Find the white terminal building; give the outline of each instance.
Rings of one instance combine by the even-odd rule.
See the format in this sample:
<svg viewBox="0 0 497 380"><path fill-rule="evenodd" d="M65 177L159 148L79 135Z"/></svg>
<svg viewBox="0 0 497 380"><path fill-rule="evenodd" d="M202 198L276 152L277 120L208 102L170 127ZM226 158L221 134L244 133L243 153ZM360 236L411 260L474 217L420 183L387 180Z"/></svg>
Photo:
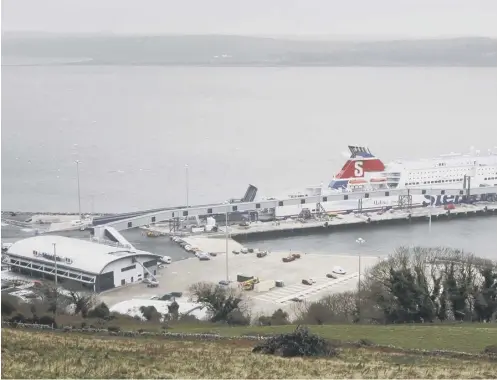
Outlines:
<svg viewBox="0 0 497 380"><path fill-rule="evenodd" d="M148 252L117 245L104 244L92 241L51 235L41 235L17 241L8 249L4 263L9 265L11 271L34 277L54 280L57 269L57 283L77 284L84 288L99 292L141 281L146 278L152 278L156 275L159 256Z"/></svg>

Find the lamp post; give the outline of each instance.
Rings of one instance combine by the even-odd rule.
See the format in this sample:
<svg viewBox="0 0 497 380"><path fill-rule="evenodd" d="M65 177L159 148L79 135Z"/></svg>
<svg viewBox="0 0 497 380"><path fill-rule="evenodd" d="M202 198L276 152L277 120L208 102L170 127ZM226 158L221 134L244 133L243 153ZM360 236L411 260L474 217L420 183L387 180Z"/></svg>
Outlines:
<svg viewBox="0 0 497 380"><path fill-rule="evenodd" d="M189 170L188 164L186 164L185 167L186 186L186 206L188 209L189 205L189 173L188 168Z"/></svg>
<svg viewBox="0 0 497 380"><path fill-rule="evenodd" d="M79 169L79 165L80 161L78 160L76 160L77 176L78 195L78 206L79 218L80 222L82 220L81 209L81 205L80 186L80 180Z"/></svg>
<svg viewBox="0 0 497 380"><path fill-rule="evenodd" d="M93 217L94 213L94 210L95 194L91 194L88 196L89 200L88 202L89 206L90 212Z"/></svg>
<svg viewBox="0 0 497 380"><path fill-rule="evenodd" d="M229 252L228 245L228 213L229 205L226 206L225 223L225 233L226 253L226 280L229 284L229 272L228 253Z"/></svg>
<svg viewBox="0 0 497 380"><path fill-rule="evenodd" d="M359 272L358 291L358 305L359 323L361 319L361 310L360 306L361 302L361 254L362 246L366 241L363 239L359 237L356 241L361 247L361 248L359 251Z"/></svg>

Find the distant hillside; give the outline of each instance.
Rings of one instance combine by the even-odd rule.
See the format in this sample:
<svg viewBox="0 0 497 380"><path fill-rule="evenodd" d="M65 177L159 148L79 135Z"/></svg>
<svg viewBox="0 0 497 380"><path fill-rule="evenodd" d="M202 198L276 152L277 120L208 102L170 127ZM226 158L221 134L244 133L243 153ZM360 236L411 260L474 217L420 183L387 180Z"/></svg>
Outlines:
<svg viewBox="0 0 497 380"><path fill-rule="evenodd" d="M51 58L63 58L73 62L64 64L104 65L108 64L125 65L196 65L231 66L235 65L252 66L497 66L497 39L483 38L467 38L420 40L383 41L379 42L302 41L268 38L214 35L198 36L127 36L105 35L17 35L2 34L2 56L7 63L11 57L26 59L45 60Z"/></svg>

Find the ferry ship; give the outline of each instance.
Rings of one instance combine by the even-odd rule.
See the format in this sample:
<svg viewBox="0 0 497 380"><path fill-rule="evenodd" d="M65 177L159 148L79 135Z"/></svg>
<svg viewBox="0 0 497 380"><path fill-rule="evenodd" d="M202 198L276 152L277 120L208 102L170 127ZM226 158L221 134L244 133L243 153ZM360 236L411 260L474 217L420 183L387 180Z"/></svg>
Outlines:
<svg viewBox="0 0 497 380"><path fill-rule="evenodd" d="M349 146L350 156L339 172L326 187L322 185L309 187L300 192L288 194L275 199L311 196L323 196L340 193L396 189L422 188L431 189L463 189L469 177L471 187L497 186L497 149L490 150L485 154L473 149L471 153L467 154L451 153L434 158L408 161L397 160L385 165L382 161L373 154L369 148L362 146ZM265 210L260 215L260 220L268 219L272 217L279 218L299 215L305 209L312 213L318 212L317 208L327 213L338 213L351 212L358 209L358 200L343 200L339 201L322 202L320 207L315 204L308 204L276 207L275 209ZM466 202L464 197L450 196L436 197L428 195L412 195L412 207L416 207ZM399 196L387 196L386 197L362 199L362 211L399 207ZM497 201L497 194L489 194L486 200Z"/></svg>

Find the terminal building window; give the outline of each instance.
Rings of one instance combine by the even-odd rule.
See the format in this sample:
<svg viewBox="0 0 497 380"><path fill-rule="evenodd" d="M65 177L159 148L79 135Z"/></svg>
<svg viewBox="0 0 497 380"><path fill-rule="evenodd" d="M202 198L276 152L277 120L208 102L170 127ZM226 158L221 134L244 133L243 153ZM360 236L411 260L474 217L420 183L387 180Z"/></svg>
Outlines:
<svg viewBox="0 0 497 380"><path fill-rule="evenodd" d="M136 269L136 264L126 267L122 268L121 271L122 272L128 271L134 269Z"/></svg>

